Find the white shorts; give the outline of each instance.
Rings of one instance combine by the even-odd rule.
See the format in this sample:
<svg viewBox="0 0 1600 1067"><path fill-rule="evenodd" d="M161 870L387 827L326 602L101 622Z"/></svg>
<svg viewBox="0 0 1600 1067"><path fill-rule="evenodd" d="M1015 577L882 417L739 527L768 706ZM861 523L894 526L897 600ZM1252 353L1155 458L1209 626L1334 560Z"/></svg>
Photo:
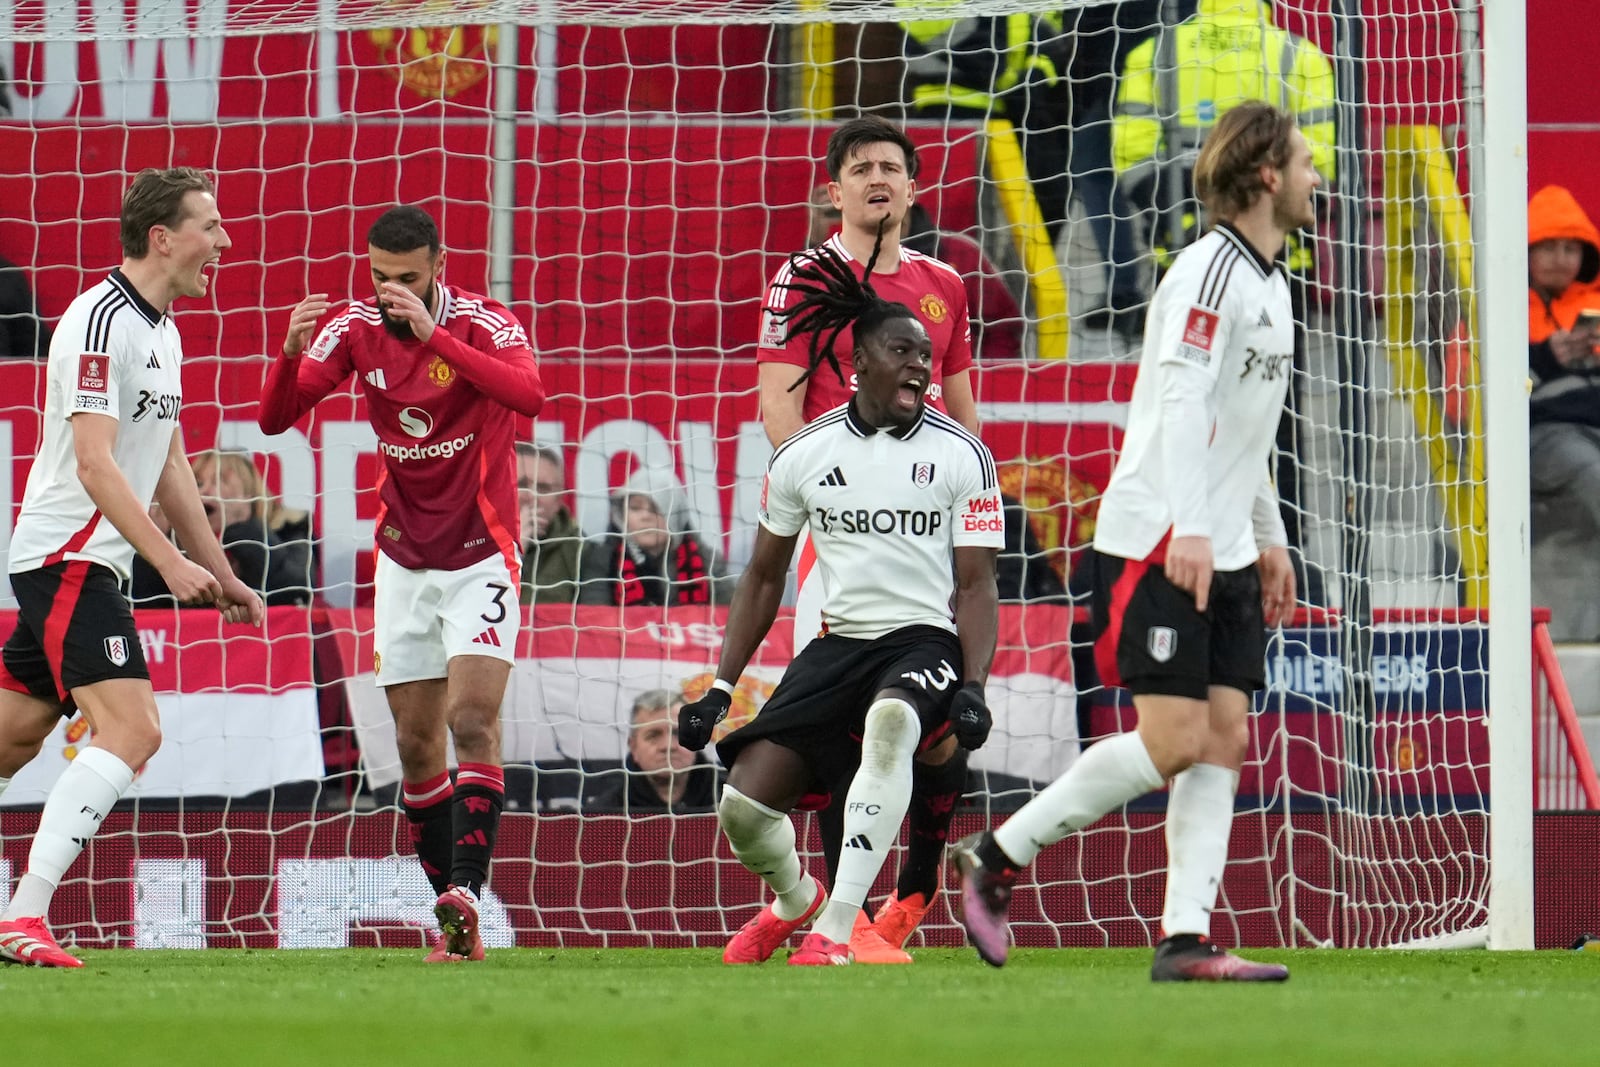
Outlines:
<svg viewBox="0 0 1600 1067"><path fill-rule="evenodd" d="M379 551L375 570L374 639L376 683L379 687L447 677L449 659L462 655L481 655L513 663L520 624L519 577L509 572L504 557L496 555L460 570L409 570Z"/></svg>

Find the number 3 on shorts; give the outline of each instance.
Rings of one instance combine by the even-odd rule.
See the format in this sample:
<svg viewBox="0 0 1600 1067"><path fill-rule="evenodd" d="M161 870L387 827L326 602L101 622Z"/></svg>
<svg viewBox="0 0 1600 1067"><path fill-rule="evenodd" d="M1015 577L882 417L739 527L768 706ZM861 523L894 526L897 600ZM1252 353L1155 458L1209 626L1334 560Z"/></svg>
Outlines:
<svg viewBox="0 0 1600 1067"><path fill-rule="evenodd" d="M485 585L492 592L491 605L491 611L487 611L481 614L482 620L492 626L501 623L507 618L508 610L505 600L506 595L510 592L510 587L506 584L494 582L489 582Z"/></svg>

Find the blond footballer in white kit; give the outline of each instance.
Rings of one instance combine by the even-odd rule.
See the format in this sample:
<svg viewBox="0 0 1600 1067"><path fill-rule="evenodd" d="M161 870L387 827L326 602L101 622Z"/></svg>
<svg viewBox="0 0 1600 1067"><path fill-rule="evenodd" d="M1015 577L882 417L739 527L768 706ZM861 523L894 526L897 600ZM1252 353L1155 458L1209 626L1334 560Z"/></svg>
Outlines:
<svg viewBox="0 0 1600 1067"><path fill-rule="evenodd" d="M56 888L86 843L161 742L158 711L132 615L119 583L128 578L135 550L151 562L179 602L215 604L230 622L261 622L262 600L234 575L205 515L179 427L181 344L168 310L177 297L206 295L209 269L229 246L210 180L192 167L141 171L125 194L121 211L122 265L71 303L51 341L42 441L27 483L8 564L19 607L18 625L5 644L0 675L0 790L34 756L62 716L77 707L92 726L93 739L63 772L48 795L17 891L0 918L0 959L36 966L80 967L83 963L57 946L45 921ZM154 525L147 512L153 499L161 504L190 560Z"/></svg>
<svg viewBox="0 0 1600 1067"><path fill-rule="evenodd" d="M1293 330L1289 291L1277 261L1289 231L1314 224L1313 192L1320 183L1306 141L1289 116L1264 103L1250 102L1229 110L1212 130L1196 164L1196 187L1216 228L1181 254L1154 296L1122 454L1102 501L1094 546L1096 658L1102 681L1132 690L1139 728L1093 745L1056 781L996 831L967 838L956 850L967 933L984 960L999 967L1008 955L1006 912L1014 879L1043 849L1127 802L1173 781L1167 809L1168 876L1162 931L1151 972L1153 981L1282 981L1287 968L1242 960L1209 941L1210 917L1225 866L1238 773L1245 754L1250 693L1264 684L1265 626L1276 626L1294 607L1294 580L1268 462L1291 371Z"/></svg>

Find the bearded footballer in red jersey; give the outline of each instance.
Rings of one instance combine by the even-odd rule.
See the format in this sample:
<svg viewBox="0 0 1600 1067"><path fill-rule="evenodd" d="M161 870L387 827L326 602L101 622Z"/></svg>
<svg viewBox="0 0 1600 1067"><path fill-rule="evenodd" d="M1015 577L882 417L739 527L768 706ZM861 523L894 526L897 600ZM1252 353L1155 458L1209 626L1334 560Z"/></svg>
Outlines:
<svg viewBox="0 0 1600 1067"><path fill-rule="evenodd" d="M483 959L477 900L487 876L504 795L499 716L519 623L520 527L513 413L536 417L546 396L525 330L505 306L440 281L445 255L434 219L415 206L387 210L368 231L368 255L376 297L350 304L311 340L316 321L331 307L326 293L310 294L295 307L282 349L266 380L258 421L265 433L282 433L353 374L359 378L383 460L376 520L375 671L394 717L403 776L403 803L414 847L435 892L441 935L427 959L432 963ZM454 784L446 765L447 727L460 763Z"/></svg>

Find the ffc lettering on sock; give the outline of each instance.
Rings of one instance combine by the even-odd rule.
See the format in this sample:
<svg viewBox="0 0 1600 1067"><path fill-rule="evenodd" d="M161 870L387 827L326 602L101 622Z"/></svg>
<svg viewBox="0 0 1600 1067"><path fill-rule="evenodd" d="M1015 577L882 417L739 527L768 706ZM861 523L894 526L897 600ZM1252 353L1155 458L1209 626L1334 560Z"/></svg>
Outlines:
<svg viewBox="0 0 1600 1067"><path fill-rule="evenodd" d="M115 755L103 749L91 747L81 752L64 770L47 797L29 853L26 873L6 914L13 916L46 915L55 888L119 799L133 783L134 770Z"/></svg>

